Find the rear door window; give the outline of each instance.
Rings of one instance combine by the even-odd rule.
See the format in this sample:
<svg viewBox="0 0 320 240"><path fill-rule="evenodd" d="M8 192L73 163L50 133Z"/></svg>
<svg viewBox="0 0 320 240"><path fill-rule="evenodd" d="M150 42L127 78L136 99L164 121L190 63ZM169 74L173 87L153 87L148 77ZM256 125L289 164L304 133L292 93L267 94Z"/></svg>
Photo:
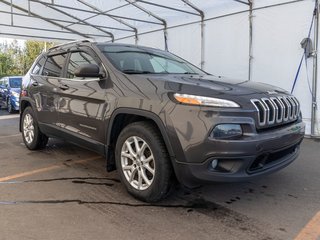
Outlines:
<svg viewBox="0 0 320 240"><path fill-rule="evenodd" d="M54 77L60 77L62 72L63 67L65 62L66 56L66 54L58 54L60 55L49 56L44 66L42 73L42 75Z"/></svg>

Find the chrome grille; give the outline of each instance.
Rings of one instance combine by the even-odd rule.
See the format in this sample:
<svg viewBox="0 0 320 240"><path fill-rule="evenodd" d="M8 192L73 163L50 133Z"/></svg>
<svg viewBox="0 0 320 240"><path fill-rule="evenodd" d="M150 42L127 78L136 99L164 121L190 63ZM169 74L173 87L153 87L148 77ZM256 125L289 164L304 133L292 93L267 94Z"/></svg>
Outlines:
<svg viewBox="0 0 320 240"><path fill-rule="evenodd" d="M297 99L293 96L278 96L276 97L265 98L257 99L251 99L251 101L255 107L257 111L258 119L258 127L267 127L294 121L299 117L300 111L300 105Z"/></svg>

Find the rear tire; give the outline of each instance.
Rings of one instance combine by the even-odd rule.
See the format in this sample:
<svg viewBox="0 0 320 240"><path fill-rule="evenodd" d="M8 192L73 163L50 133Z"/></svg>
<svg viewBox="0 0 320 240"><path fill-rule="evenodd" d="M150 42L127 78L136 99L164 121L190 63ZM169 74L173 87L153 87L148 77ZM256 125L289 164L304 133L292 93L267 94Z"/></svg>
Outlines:
<svg viewBox="0 0 320 240"><path fill-rule="evenodd" d="M28 149L33 150L41 149L45 147L48 141L48 137L40 131L39 126L38 128L38 123L35 117L34 112L31 107L28 107L23 111L21 125L23 141Z"/></svg>
<svg viewBox="0 0 320 240"><path fill-rule="evenodd" d="M120 176L121 181L125 186L128 192L136 198L146 202L155 202L160 200L165 197L168 193L172 184L172 169L169 156L163 139L157 128L152 123L146 122L135 122L125 127L120 134L117 141L115 154L116 162L116 166Z"/></svg>

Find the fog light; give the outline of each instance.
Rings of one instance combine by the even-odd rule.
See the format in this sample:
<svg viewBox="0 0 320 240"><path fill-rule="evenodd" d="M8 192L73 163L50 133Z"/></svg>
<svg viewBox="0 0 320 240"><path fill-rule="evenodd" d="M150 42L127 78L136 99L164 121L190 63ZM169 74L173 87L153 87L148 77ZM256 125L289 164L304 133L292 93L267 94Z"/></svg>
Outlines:
<svg viewBox="0 0 320 240"><path fill-rule="evenodd" d="M213 159L211 162L211 166L214 170L216 168L218 164L218 160L217 159Z"/></svg>
<svg viewBox="0 0 320 240"><path fill-rule="evenodd" d="M218 124L213 130L211 135L213 138L220 139L225 139L241 137L243 133L242 130L241 125L237 124Z"/></svg>

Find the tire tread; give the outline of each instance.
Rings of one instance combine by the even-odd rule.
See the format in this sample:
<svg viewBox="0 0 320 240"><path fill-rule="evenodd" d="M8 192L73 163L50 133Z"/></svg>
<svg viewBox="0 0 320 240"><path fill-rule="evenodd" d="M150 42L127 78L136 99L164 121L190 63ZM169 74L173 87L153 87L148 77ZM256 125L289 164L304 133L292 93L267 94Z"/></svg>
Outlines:
<svg viewBox="0 0 320 240"><path fill-rule="evenodd" d="M137 129L142 130L146 132L152 136L153 143L157 145L157 151L160 152L160 156L157 156L161 162L161 169L163 169L161 173L161 178L157 179L157 185L151 186L151 189L147 189L148 193L141 193L131 187L127 180L123 178L122 182L124 182L128 192L135 197L140 200L147 202L155 202L159 201L167 196L172 185L173 176L173 172L169 155L165 144L161 134L157 127L151 122L147 121L138 121L140 122L135 122L128 125L122 130L119 136L118 140L122 138L122 136L126 134L133 129ZM121 167L119 167L119 162L117 167L122 179ZM121 148L119 141L118 142L116 148ZM153 151L155 149L150 149ZM159 169L159 162L158 167Z"/></svg>

